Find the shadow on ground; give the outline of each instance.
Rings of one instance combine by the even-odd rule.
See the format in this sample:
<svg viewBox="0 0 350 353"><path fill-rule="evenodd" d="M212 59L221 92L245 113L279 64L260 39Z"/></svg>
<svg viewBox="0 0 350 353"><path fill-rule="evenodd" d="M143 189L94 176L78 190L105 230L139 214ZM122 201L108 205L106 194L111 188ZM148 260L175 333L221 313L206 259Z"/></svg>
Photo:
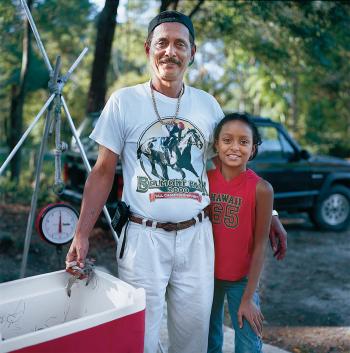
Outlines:
<svg viewBox="0 0 350 353"><path fill-rule="evenodd" d="M262 309L266 320L264 334L265 341L295 353L350 353L350 236L349 232L320 232L315 230L304 214L282 219L288 232L288 254L284 261L275 261L269 249L261 282ZM19 205L0 205L0 282L17 279L19 275L29 207ZM28 261L26 276L30 276L62 269L68 246L63 246L61 254L57 254L56 248L42 241L37 234L33 232ZM90 256L96 258L97 265L104 267L116 276L115 245L112 234L96 227L91 237Z"/></svg>

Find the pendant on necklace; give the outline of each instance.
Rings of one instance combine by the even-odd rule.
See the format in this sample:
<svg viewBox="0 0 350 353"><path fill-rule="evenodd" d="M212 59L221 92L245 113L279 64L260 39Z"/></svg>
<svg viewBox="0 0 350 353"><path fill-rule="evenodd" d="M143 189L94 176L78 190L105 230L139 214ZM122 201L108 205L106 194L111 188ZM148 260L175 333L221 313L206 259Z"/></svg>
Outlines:
<svg viewBox="0 0 350 353"><path fill-rule="evenodd" d="M169 119L171 118L165 118L160 121L162 126L162 130L164 128L165 130L170 131L174 128L173 127L177 125L177 123L173 118Z"/></svg>
<svg viewBox="0 0 350 353"><path fill-rule="evenodd" d="M167 119L162 119L163 124L167 126L172 126L176 125L176 122L174 118L173 117L170 121L166 121L170 119L169 118L165 118Z"/></svg>
<svg viewBox="0 0 350 353"><path fill-rule="evenodd" d="M171 118L162 119L159 114L153 88L152 82L150 81L151 96L154 110L159 122L164 126L165 125L170 132L170 129L176 125L176 120L178 116L180 108L180 104L183 92L184 92L184 85L182 85L182 87L178 97L177 100L175 115Z"/></svg>

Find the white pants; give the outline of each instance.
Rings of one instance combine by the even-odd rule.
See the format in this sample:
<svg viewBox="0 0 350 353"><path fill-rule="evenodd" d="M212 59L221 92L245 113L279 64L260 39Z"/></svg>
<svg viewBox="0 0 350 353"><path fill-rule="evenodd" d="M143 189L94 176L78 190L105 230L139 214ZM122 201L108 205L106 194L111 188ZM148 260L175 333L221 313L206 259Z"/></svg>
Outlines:
<svg viewBox="0 0 350 353"><path fill-rule="evenodd" d="M126 242L122 258L120 258L120 250L124 235L124 231L119 242L117 253L119 278L136 287L143 287L146 291L146 317L145 340L145 353L156 353L158 344L164 304L167 299L169 344L169 353L207 353L207 348L209 324L213 295L214 273L214 248L211 223L207 217L203 222L181 231L167 232L163 230L145 226L130 222L127 229Z"/></svg>

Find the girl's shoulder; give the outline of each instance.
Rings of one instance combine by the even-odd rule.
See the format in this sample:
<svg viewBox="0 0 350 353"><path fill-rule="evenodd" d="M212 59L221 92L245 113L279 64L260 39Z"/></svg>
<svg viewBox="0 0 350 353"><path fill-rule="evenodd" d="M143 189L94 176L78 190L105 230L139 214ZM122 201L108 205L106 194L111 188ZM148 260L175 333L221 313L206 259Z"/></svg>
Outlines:
<svg viewBox="0 0 350 353"><path fill-rule="evenodd" d="M273 197L274 192L273 189L272 185L267 181L264 179L260 177L256 185L256 196L259 197Z"/></svg>
<svg viewBox="0 0 350 353"><path fill-rule="evenodd" d="M246 172L246 178L250 179L258 183L261 178L261 177L252 170L248 168Z"/></svg>

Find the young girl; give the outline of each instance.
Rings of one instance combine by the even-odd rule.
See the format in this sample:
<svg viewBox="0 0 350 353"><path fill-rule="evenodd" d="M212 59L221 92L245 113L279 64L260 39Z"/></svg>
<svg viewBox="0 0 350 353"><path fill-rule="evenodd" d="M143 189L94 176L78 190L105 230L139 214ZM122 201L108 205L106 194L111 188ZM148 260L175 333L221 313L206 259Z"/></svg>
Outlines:
<svg viewBox="0 0 350 353"><path fill-rule="evenodd" d="M208 172L211 202L212 220L215 244L215 288L210 323L208 346L208 352L222 352L223 338L223 316L224 298L227 294L228 307L235 333L235 353L261 353L262 343L261 338L262 332L263 316L259 307L259 298L256 291L264 260L264 255L270 226L273 203L273 190L270 184L247 168L247 162L256 156L261 139L257 127L245 114L229 114L222 119L214 132L215 144L219 161L216 169Z"/></svg>

